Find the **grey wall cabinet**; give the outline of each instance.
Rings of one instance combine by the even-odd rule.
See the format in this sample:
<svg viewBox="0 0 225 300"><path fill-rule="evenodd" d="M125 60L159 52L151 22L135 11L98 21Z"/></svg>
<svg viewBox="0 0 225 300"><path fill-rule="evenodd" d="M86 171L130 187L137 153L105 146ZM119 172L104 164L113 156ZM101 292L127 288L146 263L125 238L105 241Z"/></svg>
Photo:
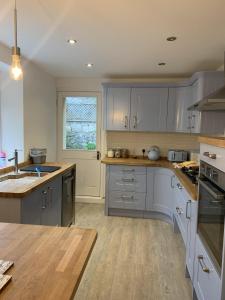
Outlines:
<svg viewBox="0 0 225 300"><path fill-rule="evenodd" d="M47 225L51 226L61 225L61 207L62 191L61 193L62 185L62 177L58 176L57 178L47 184L45 184L23 199L21 201L21 222L24 224L32 224Z"/></svg>
<svg viewBox="0 0 225 300"><path fill-rule="evenodd" d="M108 88L106 92L106 100L105 105L106 109L105 118L105 126L107 130L113 130L128 131L130 126L130 97L131 89L129 88Z"/></svg>
<svg viewBox="0 0 225 300"><path fill-rule="evenodd" d="M167 131L167 126L166 122L167 116L168 92L168 88L133 88L131 92L131 106L130 127L131 131Z"/></svg>
<svg viewBox="0 0 225 300"><path fill-rule="evenodd" d="M189 111L188 108L192 105L193 101L193 86L185 86L187 87L169 88L168 108L167 125L167 130L172 132L195 133L200 133L200 121L201 113L193 111Z"/></svg>
<svg viewBox="0 0 225 300"><path fill-rule="evenodd" d="M173 172L167 169L163 168L148 168L147 173L147 195L146 206L147 210L152 211L153 211L165 214L171 217L169 218L172 218L173 214L173 191L172 186ZM152 181L154 181L153 187L152 185Z"/></svg>

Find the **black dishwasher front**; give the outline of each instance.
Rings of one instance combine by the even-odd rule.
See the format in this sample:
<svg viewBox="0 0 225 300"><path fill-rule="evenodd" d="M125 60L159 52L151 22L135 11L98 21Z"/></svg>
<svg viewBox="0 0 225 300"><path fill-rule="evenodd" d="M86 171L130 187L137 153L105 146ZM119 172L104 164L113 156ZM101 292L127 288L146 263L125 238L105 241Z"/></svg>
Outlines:
<svg viewBox="0 0 225 300"><path fill-rule="evenodd" d="M73 169L63 175L62 179L63 183L62 188L62 226L66 227L69 226L75 222L75 175L76 177L75 169Z"/></svg>

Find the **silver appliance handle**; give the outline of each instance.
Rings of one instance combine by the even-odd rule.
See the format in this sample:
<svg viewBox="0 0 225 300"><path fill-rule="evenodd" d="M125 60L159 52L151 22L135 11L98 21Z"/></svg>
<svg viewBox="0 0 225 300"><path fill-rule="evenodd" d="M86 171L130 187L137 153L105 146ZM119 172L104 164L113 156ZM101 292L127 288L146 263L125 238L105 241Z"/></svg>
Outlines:
<svg viewBox="0 0 225 300"><path fill-rule="evenodd" d="M200 179L199 178L199 183L214 199L219 200L224 200L224 194L218 191L218 193L215 192L211 189L210 188L205 182Z"/></svg>

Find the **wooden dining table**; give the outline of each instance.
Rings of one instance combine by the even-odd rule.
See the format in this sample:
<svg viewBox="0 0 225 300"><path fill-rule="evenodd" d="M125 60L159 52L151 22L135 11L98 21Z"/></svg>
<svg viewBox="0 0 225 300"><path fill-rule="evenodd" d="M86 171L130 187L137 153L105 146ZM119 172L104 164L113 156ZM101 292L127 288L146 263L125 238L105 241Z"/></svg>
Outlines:
<svg viewBox="0 0 225 300"><path fill-rule="evenodd" d="M32 300L30 299L46 300L55 299L66 300L73 299L94 246L97 236L97 231L90 229L56 227L16 224L0 223L0 260L14 261L14 265L4 274L13 276L9 284L0 291L0 300Z"/></svg>

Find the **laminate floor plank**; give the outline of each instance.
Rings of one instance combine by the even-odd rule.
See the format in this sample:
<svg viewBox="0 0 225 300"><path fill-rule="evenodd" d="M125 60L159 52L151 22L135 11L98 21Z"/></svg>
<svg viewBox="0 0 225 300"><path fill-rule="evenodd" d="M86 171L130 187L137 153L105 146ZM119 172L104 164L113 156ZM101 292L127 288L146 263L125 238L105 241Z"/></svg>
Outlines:
<svg viewBox="0 0 225 300"><path fill-rule="evenodd" d="M159 220L154 220L104 216L104 207L100 204L86 204L76 203L76 227L93 228L98 231L98 238L74 300L182 300L192 300L191 284L189 279L185 278L185 252L183 243L180 234L174 234L171 225Z"/></svg>

